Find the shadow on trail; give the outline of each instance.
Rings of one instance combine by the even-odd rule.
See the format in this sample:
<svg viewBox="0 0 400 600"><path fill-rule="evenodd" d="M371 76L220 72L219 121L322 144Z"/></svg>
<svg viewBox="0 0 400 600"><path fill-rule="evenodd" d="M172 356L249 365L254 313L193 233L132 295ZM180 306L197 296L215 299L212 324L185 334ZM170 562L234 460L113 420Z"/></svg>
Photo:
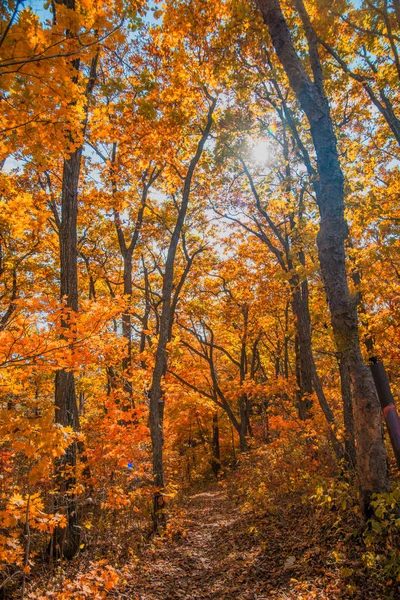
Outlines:
<svg viewBox="0 0 400 600"><path fill-rule="evenodd" d="M264 600L268 599L291 600L334 600L338 599L381 600L375 589L360 589L340 579L340 568L331 555L335 548L329 546L329 535L321 537L322 529L309 509L300 503L283 507L274 514L267 513L254 522L254 516L242 513L221 487L216 486L208 490L189 496L184 506L184 515L178 523L175 536L157 539L144 551L125 584L113 591L112 598L136 600Z"/></svg>

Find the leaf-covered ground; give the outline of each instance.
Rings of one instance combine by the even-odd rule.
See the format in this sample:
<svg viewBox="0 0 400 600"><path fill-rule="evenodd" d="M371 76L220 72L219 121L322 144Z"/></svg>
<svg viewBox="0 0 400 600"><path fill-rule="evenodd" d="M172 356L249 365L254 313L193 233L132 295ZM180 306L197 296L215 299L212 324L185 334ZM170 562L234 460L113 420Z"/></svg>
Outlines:
<svg viewBox="0 0 400 600"><path fill-rule="evenodd" d="M113 598L140 600L262 600L268 598L287 600L354 598L362 600L375 600L400 597L389 582L384 585L368 575L360 559L363 548L357 546L357 541L349 545L345 536L318 520L310 507L293 499L283 499L281 506L272 512L256 515L252 513L244 514L222 486L214 486L188 496L178 516L173 518L165 536L151 541L136 563L112 593Z"/></svg>

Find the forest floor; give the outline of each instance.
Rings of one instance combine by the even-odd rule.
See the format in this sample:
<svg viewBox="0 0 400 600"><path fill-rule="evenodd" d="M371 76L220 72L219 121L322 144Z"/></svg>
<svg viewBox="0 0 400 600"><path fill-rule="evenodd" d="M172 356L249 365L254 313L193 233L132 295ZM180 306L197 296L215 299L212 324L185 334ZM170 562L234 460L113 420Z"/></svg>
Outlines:
<svg viewBox="0 0 400 600"><path fill-rule="evenodd" d="M244 513L221 485L213 485L207 488L189 495L164 536L152 539L125 578L111 594L112 598L138 600L263 600L269 598L284 600L306 600L316 598L322 600L348 599L375 600L400 597L396 595L388 595L376 581L367 577L360 560L356 542L351 547L327 526L319 522L311 508L303 503L283 498L281 506L266 514Z"/></svg>

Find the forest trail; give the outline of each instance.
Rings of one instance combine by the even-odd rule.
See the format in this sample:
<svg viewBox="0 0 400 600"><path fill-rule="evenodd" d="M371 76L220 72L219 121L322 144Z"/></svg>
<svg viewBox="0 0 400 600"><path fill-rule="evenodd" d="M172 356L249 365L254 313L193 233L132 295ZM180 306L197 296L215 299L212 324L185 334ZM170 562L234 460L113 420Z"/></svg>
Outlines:
<svg viewBox="0 0 400 600"><path fill-rule="evenodd" d="M261 523L253 524L249 515L244 515L222 488L215 486L207 490L189 496L185 504L185 516L180 523L175 536L155 540L140 557L137 565L126 583L113 591L113 598L141 600L263 600L270 598L285 600L298 600L312 598L323 600L346 596L337 594L338 574L323 566L324 561L314 523L304 513L304 507L292 508L296 514L289 514L285 508L277 514L265 515Z"/></svg>

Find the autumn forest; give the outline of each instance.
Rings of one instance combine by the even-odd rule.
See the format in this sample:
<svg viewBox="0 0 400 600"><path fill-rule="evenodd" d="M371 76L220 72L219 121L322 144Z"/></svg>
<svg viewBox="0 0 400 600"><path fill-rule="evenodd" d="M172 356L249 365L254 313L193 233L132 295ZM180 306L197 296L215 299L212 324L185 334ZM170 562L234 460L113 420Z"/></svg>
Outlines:
<svg viewBox="0 0 400 600"><path fill-rule="evenodd" d="M400 389L400 0L1 0L0 15L0 599L263 600L400 599L400 423L395 406Z"/></svg>

